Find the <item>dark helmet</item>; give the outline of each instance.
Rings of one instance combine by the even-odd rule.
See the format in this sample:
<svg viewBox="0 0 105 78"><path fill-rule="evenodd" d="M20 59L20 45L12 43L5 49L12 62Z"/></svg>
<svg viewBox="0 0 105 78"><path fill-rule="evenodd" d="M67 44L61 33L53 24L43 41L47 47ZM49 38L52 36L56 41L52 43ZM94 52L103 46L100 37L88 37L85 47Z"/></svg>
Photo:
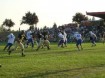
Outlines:
<svg viewBox="0 0 105 78"><path fill-rule="evenodd" d="M23 30L22 29L21 34L24 34L26 32Z"/></svg>

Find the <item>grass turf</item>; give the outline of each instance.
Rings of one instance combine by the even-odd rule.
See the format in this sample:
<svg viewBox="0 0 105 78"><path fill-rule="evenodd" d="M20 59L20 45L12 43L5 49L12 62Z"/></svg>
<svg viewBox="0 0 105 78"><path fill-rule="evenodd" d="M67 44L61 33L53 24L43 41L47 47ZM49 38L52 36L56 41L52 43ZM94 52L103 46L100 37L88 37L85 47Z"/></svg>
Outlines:
<svg viewBox="0 0 105 78"><path fill-rule="evenodd" d="M25 57L21 57L21 51L18 49L10 55L5 51L2 50L4 46L2 44L0 47L0 64L2 64L2 67L0 67L0 78L105 78L105 45L101 43L97 43L97 46L93 47L92 48L90 43L84 43L83 46L84 49L81 51L77 51L77 49L75 46L75 44L68 44L68 46L64 48L57 47L57 45L55 44L51 44L51 50L47 50L46 48L42 49L38 50L40 51L35 51L35 49L31 49L31 47L30 47L26 49L25 48L25 52L26 56Z"/></svg>

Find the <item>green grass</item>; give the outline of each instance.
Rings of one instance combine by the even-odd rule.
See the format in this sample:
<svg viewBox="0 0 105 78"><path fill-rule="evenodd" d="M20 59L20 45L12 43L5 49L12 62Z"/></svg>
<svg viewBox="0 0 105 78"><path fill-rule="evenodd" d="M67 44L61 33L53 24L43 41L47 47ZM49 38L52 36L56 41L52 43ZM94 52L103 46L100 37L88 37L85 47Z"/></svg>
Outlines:
<svg viewBox="0 0 105 78"><path fill-rule="evenodd" d="M68 44L68 47L64 48L57 47L57 45L53 44L51 46L51 50L47 50L46 48L42 49L41 49L38 51L32 50L30 46L27 50L26 48L25 52L26 56L25 57L21 57L21 52L19 49L13 53L9 56L7 52L5 51L4 53L2 50L4 46L1 45L0 48L0 64L2 64L2 67L0 67L0 78L105 78L105 45L104 45L101 43L97 43L97 46L92 48L90 43L84 43L83 46L84 50L80 51L77 51L77 49L75 46L75 44Z"/></svg>

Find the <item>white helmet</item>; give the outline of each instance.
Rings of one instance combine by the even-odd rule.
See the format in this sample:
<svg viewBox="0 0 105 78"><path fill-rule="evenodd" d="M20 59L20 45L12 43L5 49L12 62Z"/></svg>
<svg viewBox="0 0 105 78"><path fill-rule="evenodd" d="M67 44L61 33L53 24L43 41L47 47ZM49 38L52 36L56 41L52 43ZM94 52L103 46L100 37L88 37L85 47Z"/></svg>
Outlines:
<svg viewBox="0 0 105 78"><path fill-rule="evenodd" d="M13 35L13 33L10 33L10 35Z"/></svg>
<svg viewBox="0 0 105 78"><path fill-rule="evenodd" d="M78 34L80 32L75 32L75 34Z"/></svg>
<svg viewBox="0 0 105 78"><path fill-rule="evenodd" d="M94 32L90 31L88 32L91 34Z"/></svg>

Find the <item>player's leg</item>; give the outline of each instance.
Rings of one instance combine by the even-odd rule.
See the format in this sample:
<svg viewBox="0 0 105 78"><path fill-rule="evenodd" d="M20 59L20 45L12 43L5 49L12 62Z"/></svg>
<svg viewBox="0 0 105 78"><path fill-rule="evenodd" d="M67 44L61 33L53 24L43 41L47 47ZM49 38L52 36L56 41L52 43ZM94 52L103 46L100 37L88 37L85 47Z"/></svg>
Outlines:
<svg viewBox="0 0 105 78"><path fill-rule="evenodd" d="M13 44L11 43L10 42L7 50L8 51L9 51Z"/></svg>
<svg viewBox="0 0 105 78"><path fill-rule="evenodd" d="M28 39L26 43L26 46L25 46L27 49L30 42L30 39Z"/></svg>
<svg viewBox="0 0 105 78"><path fill-rule="evenodd" d="M15 40L14 47L9 49L8 52L10 56L11 52L16 50L19 43L16 41ZM11 45L11 47L12 47L12 46Z"/></svg>
<svg viewBox="0 0 105 78"><path fill-rule="evenodd" d="M81 50L83 50L82 43L80 43Z"/></svg>
<svg viewBox="0 0 105 78"><path fill-rule="evenodd" d="M44 43L45 46L46 44L48 51L50 49L50 45L49 47L50 43L49 40L45 40Z"/></svg>
<svg viewBox="0 0 105 78"><path fill-rule="evenodd" d="M5 51L6 49L9 45L9 43L7 43L3 50Z"/></svg>
<svg viewBox="0 0 105 78"><path fill-rule="evenodd" d="M34 41L35 40L31 39L32 48L34 48Z"/></svg>
<svg viewBox="0 0 105 78"><path fill-rule="evenodd" d="M42 46L44 42L41 38L38 45L38 46L36 50L37 52L41 46Z"/></svg>
<svg viewBox="0 0 105 78"><path fill-rule="evenodd" d="M79 51L80 51L79 46L80 43L78 39L76 42L76 46Z"/></svg>
<svg viewBox="0 0 105 78"><path fill-rule="evenodd" d="M24 46L22 42L20 42L19 45L21 49L22 52L22 56L25 56L24 51Z"/></svg>

